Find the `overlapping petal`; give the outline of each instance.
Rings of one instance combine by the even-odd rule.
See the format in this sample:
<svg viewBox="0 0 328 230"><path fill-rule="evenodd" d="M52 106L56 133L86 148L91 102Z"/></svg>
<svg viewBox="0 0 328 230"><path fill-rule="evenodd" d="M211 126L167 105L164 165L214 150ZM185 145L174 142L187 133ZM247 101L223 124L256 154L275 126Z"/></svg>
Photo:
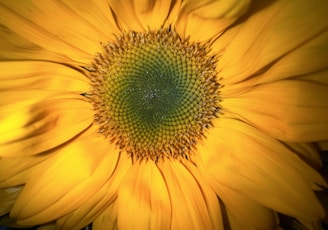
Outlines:
<svg viewBox="0 0 328 230"><path fill-rule="evenodd" d="M290 1L260 1L249 12L249 16L238 33L234 38L226 49L224 54L218 63L218 67L222 80L222 84L226 85L241 82L257 73L267 66L288 53L301 47L310 40L314 39L328 29L328 21L326 20L327 2L323 2L319 0L312 1L306 0L292 0Z"/></svg>
<svg viewBox="0 0 328 230"><path fill-rule="evenodd" d="M0 156L4 157L13 156L21 156L32 155L40 153L56 147L75 137L90 126L93 120L92 106L81 99L81 96L71 95L61 95L61 98L54 98L47 100L29 106L14 108L16 107L8 106L9 108L2 108L2 117L0 125L1 129Z"/></svg>
<svg viewBox="0 0 328 230"><path fill-rule="evenodd" d="M171 220L172 214L170 198L167 186L163 177L163 176L153 161L142 161L144 162L137 163L133 165L127 174L123 179L122 183L119 188L118 193L117 205L118 213L118 228L123 229L165 229L169 230L171 225ZM129 218L129 222L125 220Z"/></svg>
<svg viewBox="0 0 328 230"><path fill-rule="evenodd" d="M0 131L1 135L0 142L1 156L30 155L42 152L57 146L78 134L90 125L92 121L92 107L85 102L83 97L78 95L88 90L89 86L85 77L77 71L62 65L47 62L34 61L30 62L1 62L0 66L3 70L0 74L0 94L1 98L0 103L1 112L0 117ZM81 122L78 124L72 124L76 119ZM51 138L50 134L55 135Z"/></svg>
<svg viewBox="0 0 328 230"><path fill-rule="evenodd" d="M110 218L107 216L109 211L111 212L117 208L113 209L114 204L116 208L117 192L121 182L127 173L131 166L131 164L128 158L125 154L119 154L117 161L110 162L113 164L116 162L115 168L109 178L97 192L82 203L72 212L60 218L56 221L57 225L62 229L68 229L66 230L76 229L80 229L92 222L94 223L93 228L98 229L109 229L117 224L117 214ZM117 151L113 154L116 158ZM102 227L98 228L97 225L101 225ZM106 227L103 227L104 223Z"/></svg>
<svg viewBox="0 0 328 230"><path fill-rule="evenodd" d="M200 155L200 162L203 162L205 174L216 192L220 195L220 189L222 185L234 190L267 207L292 216L313 220L318 220L324 216L323 210L319 202L312 191L312 189L318 189L323 186L328 186L323 179L316 171L306 164L295 154L276 140L253 127L237 120L221 118L220 122L208 137L204 145L198 147L200 152L208 151L206 155Z"/></svg>
<svg viewBox="0 0 328 230"><path fill-rule="evenodd" d="M85 202L96 193L106 182L115 168L118 158L118 151L112 146L106 143L100 138L89 139L73 142L61 150L50 159L43 164L27 183L17 200L11 212L12 216L18 219L18 223L27 225L45 223L54 220L71 212ZM98 151L93 151L96 145Z"/></svg>
<svg viewBox="0 0 328 230"><path fill-rule="evenodd" d="M124 1L112 0L108 0L110 6L115 13L120 25L121 29L124 30L146 31L150 29L156 29L160 28L164 25L169 26L176 16L180 7L181 1L179 0L160 0L156 1L152 0L132 0Z"/></svg>
<svg viewBox="0 0 328 230"><path fill-rule="evenodd" d="M15 91L19 91L20 101L27 100L30 96L29 90L34 90L40 93L40 100L42 100L41 93L57 94L65 92L74 92L78 94L89 90L89 86L88 79L81 73L74 69L68 67L62 64L53 63L44 61L8 61L4 62L0 62L1 73L0 74L0 92L7 95L6 97L1 97L0 103L13 103L18 101L17 94ZM32 94L34 97L38 96Z"/></svg>
<svg viewBox="0 0 328 230"><path fill-rule="evenodd" d="M17 197L22 189L22 186L16 186L18 187L4 188L0 189L0 201L1 205L0 210L0 216L2 216L8 213L11 209Z"/></svg>
<svg viewBox="0 0 328 230"><path fill-rule="evenodd" d="M228 225L233 229L278 229L277 211L297 218L306 226L315 229L317 221L324 216L324 210L312 190L320 191L328 185L316 170L321 167L321 158L311 142L320 142L321 149L327 149L328 131L328 83L327 72L328 22L326 18L328 3L318 0L263 1L237 0L163 0L119 1L115 0L67 1L46 0L42 1L27 0L22 2L0 1L0 37L1 59L0 88L0 216L9 212L13 218L7 217L3 219L12 225L14 220L25 226L45 224L39 229L80 229L92 222L94 230L111 229L223 229ZM89 64L97 52L101 51L101 42L106 42L129 30L146 31L172 26L182 39L189 38L191 42L210 42L211 54L220 58L217 67L222 113L214 122L190 159L166 159L155 162L151 160L132 162L128 155L97 133L98 127L94 125L93 108L86 97L81 95L89 90L89 83L81 67ZM225 213L229 222L225 223Z"/></svg>
<svg viewBox="0 0 328 230"><path fill-rule="evenodd" d="M59 54L55 54L47 51L26 38L24 38L10 29L4 25L0 25L0 49L1 51L0 56L0 60L27 60L25 59L34 60L51 60L56 61L63 60L63 57ZM66 60L70 60L67 57Z"/></svg>
<svg viewBox="0 0 328 230"><path fill-rule="evenodd" d="M116 26L110 18L110 13L108 5L103 1L87 1L82 4L72 1L33 1L29 0L20 2L12 1L2 1L0 4L0 22L12 31L17 34L50 52L61 55L64 62L81 63L89 63L95 53L101 51L101 47L100 42L104 42L116 32L118 31Z"/></svg>
<svg viewBox="0 0 328 230"><path fill-rule="evenodd" d="M291 142L311 142L328 140L328 86L309 81L295 80L283 80L257 86L248 92L237 96L224 99L221 104L226 109L227 113L231 113L278 139ZM322 74L321 77L324 78L327 74Z"/></svg>
<svg viewBox="0 0 328 230"><path fill-rule="evenodd" d="M180 35L184 38L189 38L193 41L202 42L211 39L221 33L234 22L239 18L247 11L251 1L249 0L234 1L224 0L214 0L199 1L192 0L188 1L184 1L180 12L179 17L176 23L176 29Z"/></svg>
<svg viewBox="0 0 328 230"><path fill-rule="evenodd" d="M172 210L171 229L214 229L212 228L222 229L221 213L219 209L217 200L213 201L214 192L210 190L204 192L208 187L201 187L199 183L188 169L181 163L173 160L173 161L158 162L158 166L165 178L165 180L170 196ZM215 214L217 218L214 222L212 218ZM213 207L217 206L217 208Z"/></svg>
<svg viewBox="0 0 328 230"><path fill-rule="evenodd" d="M100 214L94 221L92 226L94 230L101 230L105 229L110 230L116 230L118 229L117 218L117 201L114 201L114 202L109 205L108 205L107 209Z"/></svg>
<svg viewBox="0 0 328 230"><path fill-rule="evenodd" d="M8 188L25 184L27 181L42 162L49 158L49 155L39 155L37 156L14 157L4 158L0 158L0 188Z"/></svg>
<svg viewBox="0 0 328 230"><path fill-rule="evenodd" d="M216 187L218 195L224 202L228 213L228 217L230 225L233 229L269 229L276 230L278 227L278 223L279 223L277 215L274 211L269 208L262 205L253 200L237 191L226 187L224 185Z"/></svg>

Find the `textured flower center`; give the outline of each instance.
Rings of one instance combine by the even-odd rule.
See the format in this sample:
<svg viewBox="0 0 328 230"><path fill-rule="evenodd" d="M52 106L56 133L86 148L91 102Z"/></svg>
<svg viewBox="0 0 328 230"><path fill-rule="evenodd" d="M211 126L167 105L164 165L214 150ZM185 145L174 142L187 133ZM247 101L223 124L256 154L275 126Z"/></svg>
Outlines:
<svg viewBox="0 0 328 230"><path fill-rule="evenodd" d="M175 32L169 29L143 33L131 32L124 34L115 41L104 45L104 52L96 57L90 68L90 77L92 88L90 99L96 112L95 121L99 126L99 130L122 150L127 152L135 159L151 159L156 161L161 158L168 157L183 157L188 158L194 149L197 143L205 134L205 130L211 126L211 119L216 118L219 111L218 100L218 91L219 85L216 80L215 63L215 58L207 55L207 46L196 43L191 44L187 41L183 41Z"/></svg>

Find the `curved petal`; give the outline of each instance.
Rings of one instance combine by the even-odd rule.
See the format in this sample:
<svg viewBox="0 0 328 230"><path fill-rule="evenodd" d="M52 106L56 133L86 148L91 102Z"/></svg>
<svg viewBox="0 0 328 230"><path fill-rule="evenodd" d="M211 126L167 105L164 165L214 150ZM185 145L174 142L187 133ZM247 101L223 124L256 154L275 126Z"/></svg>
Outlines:
<svg viewBox="0 0 328 230"><path fill-rule="evenodd" d="M20 185L25 184L27 181L42 162L49 158L48 154L41 155L26 157L18 157L0 158L0 188L7 188Z"/></svg>
<svg viewBox="0 0 328 230"><path fill-rule="evenodd" d="M212 228L213 229L224 229L223 216L220 205L217 195L211 186L207 183L206 178L202 173L197 166L197 162L194 163L196 164L191 163L188 161L181 161L182 164L186 167L197 182L198 183L204 197L204 200L206 204L208 213L211 220ZM199 152L196 154L207 154L204 152Z"/></svg>
<svg viewBox="0 0 328 230"><path fill-rule="evenodd" d="M184 13L189 12L193 12L203 17L203 18L214 19L226 17L228 18L235 17L239 17L247 11L251 3L251 0L204 0L200 1L196 0L185 0L181 12Z"/></svg>
<svg viewBox="0 0 328 230"><path fill-rule="evenodd" d="M110 230L116 230L118 229L117 220L117 215L118 210L117 205L117 201L114 201L113 203L108 206L106 210L99 215L93 222L92 225L92 229L97 230L105 230L103 229Z"/></svg>
<svg viewBox="0 0 328 230"><path fill-rule="evenodd" d="M238 33L242 25L241 23L238 25L236 25L231 28L228 30L226 30L219 35L219 36L215 38L210 45L211 49L210 54L213 54L211 55L221 57L224 52L226 48L229 44L234 38ZM219 73L218 78L220 78L220 74Z"/></svg>
<svg viewBox="0 0 328 230"><path fill-rule="evenodd" d="M302 159L317 170L321 169L322 165L322 160L320 156L320 155L316 149L313 144L307 143L302 143L288 142L283 143L294 152L298 154L301 159Z"/></svg>
<svg viewBox="0 0 328 230"><path fill-rule="evenodd" d="M103 186L90 198L81 204L80 203L79 207L72 212L62 217L57 220L57 225L62 229L70 230L76 227L76 228L80 229L93 221L93 229L95 226L101 226L99 229L103 230L102 226L106 224L106 229L110 229L111 226L117 226L117 210L116 206L117 200L117 193L120 185L123 179L131 167L131 159L129 159L128 155L124 153L120 153L118 161L112 174ZM85 136L86 140L91 137ZM116 207L113 210L113 205Z"/></svg>
<svg viewBox="0 0 328 230"><path fill-rule="evenodd" d="M240 227L243 227L243 229L269 229L276 230L278 227L278 218L275 212L267 207L261 205L255 201L250 199L246 196L234 190L228 188L222 185L223 186L214 186L215 190L218 195L223 202L228 211L228 216L232 215L235 221L239 223Z"/></svg>
<svg viewBox="0 0 328 230"><path fill-rule="evenodd" d="M143 161L133 164L133 165L122 182L119 188L117 197L118 221L118 229L170 229L171 221L171 210L170 199L164 179L156 165L153 161Z"/></svg>
<svg viewBox="0 0 328 230"><path fill-rule="evenodd" d="M6 188L0 189L0 205L1 203L0 210L0 216L2 216L8 213L11 209L12 208L17 197L21 191L22 190L22 186L16 186L18 187Z"/></svg>
<svg viewBox="0 0 328 230"><path fill-rule="evenodd" d="M269 136L254 128L240 121L226 118L221 118L216 128L213 128L204 144L199 146L199 152L208 152L207 156L201 155L199 156L204 165L202 169L213 187L217 190L223 185L240 193L261 204L279 212L296 217L312 220L318 220L324 216L323 209L311 189L316 189L320 186L327 186L326 182L316 171L300 160L298 156L280 143Z"/></svg>
<svg viewBox="0 0 328 230"><path fill-rule="evenodd" d="M293 78L297 77L304 80L308 79L314 81L319 81L318 83L328 84L328 77L314 78L310 76L319 72L323 72L328 70L328 62L325 60L328 60L328 27L327 30L322 33L315 36L312 40L308 41L303 45L297 49L289 53L285 56L280 59L272 66L262 75L258 78L256 84L261 84L288 78ZM326 76L328 75L326 71Z"/></svg>
<svg viewBox="0 0 328 230"><path fill-rule="evenodd" d="M19 196L10 214L17 219L19 224L30 225L44 223L54 220L73 211L85 202L99 190L109 178L115 168L118 157L118 152L114 146L108 144L101 138L76 141L66 146L50 159L48 159L30 179Z"/></svg>
<svg viewBox="0 0 328 230"><path fill-rule="evenodd" d="M67 56L76 63L89 63L95 53L101 51L100 41L105 42L108 38L112 36L112 33L117 31L113 22L108 20L107 15L111 14L104 1L90 1L78 2L40 1L35 2L31 1L15 2L17 1L4 1L0 3L0 22L11 30L45 49L55 53L60 53L63 57ZM107 29L97 29L100 27Z"/></svg>
<svg viewBox="0 0 328 230"><path fill-rule="evenodd" d="M5 62L0 62L1 73L0 74L0 94L7 94L1 100L0 105L4 103L11 103L19 101L27 100L29 96L28 90L39 90L40 94L44 92L53 93L52 91L58 91L55 93L66 92L74 92L78 94L88 91L89 89L88 78L76 70L60 64L40 61L22 61L12 62L9 61ZM20 94L16 92L20 90Z"/></svg>
<svg viewBox="0 0 328 230"><path fill-rule="evenodd" d="M0 23L0 60L50 60L58 62L64 62L62 61L71 62L73 61L67 57L64 57L60 54L52 53L46 50L18 34L13 31Z"/></svg>
<svg viewBox="0 0 328 230"><path fill-rule="evenodd" d="M178 161L173 159L170 161L167 160L158 162L158 166L164 177L169 192L172 209L172 216L171 229L212 229L217 226L211 220L212 209L207 206L207 202L212 200L209 193L203 192L197 180L185 166Z"/></svg>
<svg viewBox="0 0 328 230"><path fill-rule="evenodd" d="M42 101L33 105L21 108L16 108L17 104L14 104L7 107L3 107L0 122L0 133L1 137L0 142L0 156L4 157L13 156L25 156L37 154L58 146L78 135L91 125L93 118L93 110L90 104L82 100L82 96L70 95L60 95L60 98L54 98Z"/></svg>
<svg viewBox="0 0 328 230"><path fill-rule="evenodd" d="M181 5L180 4L180 0L160 0L156 1L152 0L138 0L140 1L132 0L123 1L113 0L108 0L109 3L116 15L117 20L122 23L120 24L122 29L127 31L131 30L140 31L145 31L149 29L153 29L152 30L161 28L165 24L169 24L171 23L166 21L169 17L174 19L174 14L176 14L177 6Z"/></svg>
<svg viewBox="0 0 328 230"><path fill-rule="evenodd" d="M199 42L206 41L214 37L222 32L242 15L246 12L250 4L251 0L236 0L232 1L226 0L220 0L212 1L214 0L200 1L190 0L188 1L184 1L182 7L179 17L176 23L176 28L180 36L184 38L190 37L191 40Z"/></svg>
<svg viewBox="0 0 328 230"><path fill-rule="evenodd" d="M84 75L77 71L66 66L53 63L36 61L30 61L28 62L1 62L0 66L3 70L0 74L0 94L1 98L0 105L1 109L0 120L0 131L1 135L0 142L1 155L23 155L35 154L61 144L68 139L76 135L92 123L92 108L79 94L88 90L89 86L87 80ZM54 138L50 140L48 134L53 133ZM45 145L42 149L38 149L38 145ZM72 120L75 124L67 126Z"/></svg>
<svg viewBox="0 0 328 230"><path fill-rule="evenodd" d="M251 90L256 85L287 79L296 79L314 82L321 84L328 85L328 79L327 74L328 64L326 61L328 58L328 32L323 32L307 42L297 49L290 52L272 64L264 73L260 74L255 77L251 77L240 83L233 83L231 84L226 81L229 79L223 79L224 75L220 72L218 76L221 84L224 84L224 89L221 93L221 97L229 97L239 95L246 91ZM212 46L214 51L222 55L230 40L234 39L242 25L237 26L227 31L214 42Z"/></svg>
<svg viewBox="0 0 328 230"><path fill-rule="evenodd" d="M221 76L223 77L222 84L231 84L240 82L246 79L291 51L302 48L303 44L313 39L328 28L328 23L326 16L328 5L326 1L316 0L291 0L289 1L271 1L270 5L267 1L262 1L258 6L261 10L254 8L257 12L249 17L245 22L237 35L231 42L225 51L218 64L218 68L221 72Z"/></svg>
<svg viewBox="0 0 328 230"><path fill-rule="evenodd" d="M298 80L283 80L257 86L252 90L239 96L222 99L221 105L227 113L230 113L239 118L251 124L278 139L289 142L312 142L328 140L328 86L314 82ZM328 72L314 74L317 76L318 74L323 78L327 77ZM223 87L222 92L225 90Z"/></svg>

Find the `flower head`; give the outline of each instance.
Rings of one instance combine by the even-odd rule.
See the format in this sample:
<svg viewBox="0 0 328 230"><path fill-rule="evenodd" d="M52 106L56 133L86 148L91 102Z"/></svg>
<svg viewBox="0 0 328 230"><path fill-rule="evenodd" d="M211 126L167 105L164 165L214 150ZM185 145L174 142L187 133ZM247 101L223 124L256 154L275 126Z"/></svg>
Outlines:
<svg viewBox="0 0 328 230"><path fill-rule="evenodd" d="M128 1L104 0L80 1L4 1L0 2L0 64L1 68L0 79L0 198L0 225L21 226L38 226L42 229L80 229L91 224L94 229L278 229L280 214L291 216L311 229L326 215L315 193L328 186L317 170L322 166L317 146L324 148L328 137L327 43L328 39L326 14L328 4L319 0L262 1L238 0L197 1L191 0Z"/></svg>

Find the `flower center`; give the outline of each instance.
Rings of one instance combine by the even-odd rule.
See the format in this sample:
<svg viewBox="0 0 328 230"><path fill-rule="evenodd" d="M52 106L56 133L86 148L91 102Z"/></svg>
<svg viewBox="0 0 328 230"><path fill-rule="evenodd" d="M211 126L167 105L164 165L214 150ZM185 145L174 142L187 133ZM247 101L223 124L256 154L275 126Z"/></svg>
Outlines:
<svg viewBox="0 0 328 230"><path fill-rule="evenodd" d="M121 149L131 155L133 159L151 159L156 161L165 157L182 157L189 158L197 143L205 134L205 130L211 126L211 119L217 117L219 111L218 100L218 91L219 85L216 79L216 58L207 55L208 46L197 43L190 44L187 40L182 40L172 29L162 29L158 31L150 31L145 33L133 32L125 33L115 41L104 45L104 52L96 56L90 68L90 77L92 88L90 95L90 99L95 111L95 121L99 126L99 132L101 132Z"/></svg>

